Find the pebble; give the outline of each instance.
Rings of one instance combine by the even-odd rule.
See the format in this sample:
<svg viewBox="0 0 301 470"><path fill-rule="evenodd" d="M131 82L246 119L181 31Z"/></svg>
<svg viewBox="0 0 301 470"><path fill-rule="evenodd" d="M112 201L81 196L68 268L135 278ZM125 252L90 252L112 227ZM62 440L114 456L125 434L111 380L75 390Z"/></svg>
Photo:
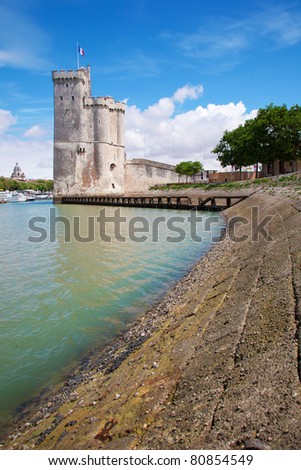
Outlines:
<svg viewBox="0 0 301 470"><path fill-rule="evenodd" d="M73 420L68 422L65 424L65 427L70 427L74 426L77 422L77 420Z"/></svg>
<svg viewBox="0 0 301 470"><path fill-rule="evenodd" d="M72 392L70 395L70 401L73 402L77 400L78 399L78 395L77 392Z"/></svg>
<svg viewBox="0 0 301 470"><path fill-rule="evenodd" d="M270 446L265 443L259 439L253 438L246 440L244 444L244 450L267 450L271 449Z"/></svg>

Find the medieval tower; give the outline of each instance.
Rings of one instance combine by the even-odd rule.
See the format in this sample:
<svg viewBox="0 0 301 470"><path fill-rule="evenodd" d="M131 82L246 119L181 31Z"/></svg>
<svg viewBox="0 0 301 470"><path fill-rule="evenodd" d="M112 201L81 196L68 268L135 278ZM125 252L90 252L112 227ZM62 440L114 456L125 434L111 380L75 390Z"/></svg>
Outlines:
<svg viewBox="0 0 301 470"><path fill-rule="evenodd" d="M124 121L125 103L117 102L110 96L93 98L91 91L90 67L75 70L52 71L52 77L54 88L54 198L58 201L64 195L75 196L81 194L93 195L98 194L123 194L125 177Z"/></svg>

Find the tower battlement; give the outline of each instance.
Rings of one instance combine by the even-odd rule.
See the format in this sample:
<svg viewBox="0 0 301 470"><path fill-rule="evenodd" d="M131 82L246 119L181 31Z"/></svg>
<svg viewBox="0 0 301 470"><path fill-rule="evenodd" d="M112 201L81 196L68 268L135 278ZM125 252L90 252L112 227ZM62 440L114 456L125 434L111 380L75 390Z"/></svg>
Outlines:
<svg viewBox="0 0 301 470"><path fill-rule="evenodd" d="M85 106L90 107L101 107L106 108L112 111L120 111L124 113L125 113L125 103L120 101L115 101L113 97L108 96L104 96L106 97L87 97L84 102Z"/></svg>
<svg viewBox="0 0 301 470"><path fill-rule="evenodd" d="M53 81L58 80L90 80L90 68L89 66L86 68L82 68L75 70L56 70L52 71L52 79Z"/></svg>

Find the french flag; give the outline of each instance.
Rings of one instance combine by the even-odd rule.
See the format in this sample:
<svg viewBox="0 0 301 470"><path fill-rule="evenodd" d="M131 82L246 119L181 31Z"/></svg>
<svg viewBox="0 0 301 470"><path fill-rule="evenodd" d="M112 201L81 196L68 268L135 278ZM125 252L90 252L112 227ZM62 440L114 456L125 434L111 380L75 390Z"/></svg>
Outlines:
<svg viewBox="0 0 301 470"><path fill-rule="evenodd" d="M78 47L78 53L82 56L84 56L84 51L79 45Z"/></svg>

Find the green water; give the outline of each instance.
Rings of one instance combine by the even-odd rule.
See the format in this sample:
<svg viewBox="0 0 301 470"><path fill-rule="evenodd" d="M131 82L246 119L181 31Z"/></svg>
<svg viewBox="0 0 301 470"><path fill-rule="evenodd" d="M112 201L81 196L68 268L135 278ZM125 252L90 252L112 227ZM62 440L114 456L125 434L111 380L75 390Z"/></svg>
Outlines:
<svg viewBox="0 0 301 470"><path fill-rule="evenodd" d="M140 315L192 266L211 245L212 236L217 236L224 223L219 214L201 213L203 220L213 217L210 230L204 234L204 223L197 222L197 235L203 234L203 242L191 240L191 224L187 220L191 212L132 208L121 208L119 216L126 217L126 221L115 225L107 220L104 226L101 207L93 206L65 205L54 206L50 202L6 204L0 206L0 263L1 267L0 298L0 404L0 427L4 428L15 408L21 403L31 398L46 386L50 386L65 377L71 367L93 348L102 346L113 338L131 321ZM116 208L106 207L105 217L116 217ZM158 222L158 217L165 219Z"/></svg>

